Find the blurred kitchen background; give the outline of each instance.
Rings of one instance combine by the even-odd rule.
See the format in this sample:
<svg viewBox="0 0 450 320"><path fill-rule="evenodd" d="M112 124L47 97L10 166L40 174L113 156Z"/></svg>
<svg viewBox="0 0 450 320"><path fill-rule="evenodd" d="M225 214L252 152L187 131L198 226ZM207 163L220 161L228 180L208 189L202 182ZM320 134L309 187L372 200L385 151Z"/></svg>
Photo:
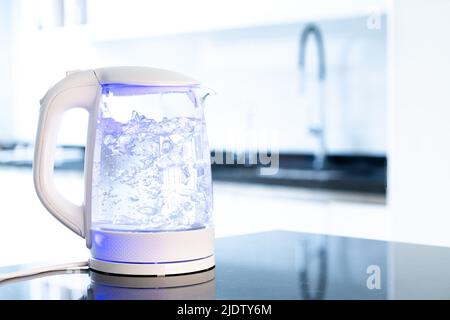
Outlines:
<svg viewBox="0 0 450 320"><path fill-rule="evenodd" d="M49 87L64 77L66 71L117 65L141 65L169 69L190 75L218 93L209 102L206 117L212 154L223 152L247 162L213 166L215 221L217 237L277 229L450 246L450 205L446 199L450 188L450 130L446 119L450 117L450 43L448 39L450 2L442 0L328 0L230 1L50 0L0 0L0 265L86 256L85 243L46 212L35 195L32 179L31 166L40 99ZM87 116L82 110L66 113L59 139L55 177L63 194L75 202L82 202L82 173ZM279 155L279 169L274 175L260 175L260 166L249 163L249 156L265 148Z"/></svg>

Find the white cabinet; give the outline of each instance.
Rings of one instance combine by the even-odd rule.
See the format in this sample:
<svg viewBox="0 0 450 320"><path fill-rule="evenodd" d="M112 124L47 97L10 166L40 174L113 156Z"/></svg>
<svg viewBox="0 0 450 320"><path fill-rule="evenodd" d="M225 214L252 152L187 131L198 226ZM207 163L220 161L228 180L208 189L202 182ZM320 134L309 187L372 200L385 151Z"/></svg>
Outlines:
<svg viewBox="0 0 450 320"><path fill-rule="evenodd" d="M388 151L389 165L388 199L393 223L393 235L395 240L436 245L450 246L450 204L449 200L450 184L450 132L448 122L450 115L449 103L450 99L450 43L448 39L450 2L445 0L422 1L418 0L396 0L393 4L392 27L390 37L391 92L388 114L389 131L388 135L389 147Z"/></svg>

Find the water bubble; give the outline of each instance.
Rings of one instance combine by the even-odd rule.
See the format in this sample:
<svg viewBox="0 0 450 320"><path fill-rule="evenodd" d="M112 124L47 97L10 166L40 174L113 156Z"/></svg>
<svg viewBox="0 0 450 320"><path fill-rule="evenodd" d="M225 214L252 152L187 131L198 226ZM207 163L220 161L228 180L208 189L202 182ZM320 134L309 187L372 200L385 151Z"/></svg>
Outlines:
<svg viewBox="0 0 450 320"><path fill-rule="evenodd" d="M105 145L109 145L114 143L117 140L113 137L115 136L110 135L106 135L103 140L103 142Z"/></svg>
<svg viewBox="0 0 450 320"><path fill-rule="evenodd" d="M161 152L164 153L169 153L173 148L173 144L170 139L165 139L161 144Z"/></svg>
<svg viewBox="0 0 450 320"><path fill-rule="evenodd" d="M192 201L196 203L200 203L205 202L206 198L206 195L202 192L193 192L190 197Z"/></svg>
<svg viewBox="0 0 450 320"><path fill-rule="evenodd" d="M160 215L155 215L150 218L150 222L152 223L155 228L161 229L165 227L169 222L168 218L164 216Z"/></svg>
<svg viewBox="0 0 450 320"><path fill-rule="evenodd" d="M186 140L186 136L185 136L181 134L177 133L178 134L174 134L170 135L170 139L174 144L178 145L182 143Z"/></svg>
<svg viewBox="0 0 450 320"><path fill-rule="evenodd" d="M132 113L132 120L136 121L140 121L140 120L144 119L144 116L139 115L139 113L137 111L133 110Z"/></svg>
<svg viewBox="0 0 450 320"><path fill-rule="evenodd" d="M117 141L119 145L121 145L125 147L129 146L128 145L132 140L132 136L127 135L123 135L119 137Z"/></svg>
<svg viewBox="0 0 450 320"><path fill-rule="evenodd" d="M183 209L183 210L188 211L192 210L193 206L191 202L185 202L181 205Z"/></svg>
<svg viewBox="0 0 450 320"><path fill-rule="evenodd" d="M167 136L171 134L175 131L177 127L177 123L172 119L169 119L165 117L161 122L160 125L160 134L163 136Z"/></svg>
<svg viewBox="0 0 450 320"><path fill-rule="evenodd" d="M145 206L146 207L139 207L138 210L140 213L151 216L157 213L157 208Z"/></svg>

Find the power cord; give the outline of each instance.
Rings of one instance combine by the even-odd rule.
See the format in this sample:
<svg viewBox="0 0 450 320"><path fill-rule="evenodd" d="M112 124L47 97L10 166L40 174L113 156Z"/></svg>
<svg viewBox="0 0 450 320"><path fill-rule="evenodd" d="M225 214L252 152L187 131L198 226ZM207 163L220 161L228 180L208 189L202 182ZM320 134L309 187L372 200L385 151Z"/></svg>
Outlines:
<svg viewBox="0 0 450 320"><path fill-rule="evenodd" d="M2 274L0 274L0 283L5 282L10 280L24 278L34 276L51 272L73 272L79 270L83 270L88 268L88 261L83 261L81 262L74 262L55 265L49 266L39 267L23 270Z"/></svg>

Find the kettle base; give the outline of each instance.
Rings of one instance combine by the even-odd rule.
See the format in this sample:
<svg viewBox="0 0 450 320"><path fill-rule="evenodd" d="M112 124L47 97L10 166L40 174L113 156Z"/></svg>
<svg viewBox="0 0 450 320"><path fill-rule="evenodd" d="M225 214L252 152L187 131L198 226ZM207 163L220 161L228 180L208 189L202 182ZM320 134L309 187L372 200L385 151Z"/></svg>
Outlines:
<svg viewBox="0 0 450 320"><path fill-rule="evenodd" d="M175 262L163 263L123 263L106 261L93 258L89 259L89 268L100 272L112 274L127 275L154 276L164 276L184 274L204 271L213 268L215 265L215 258L213 254L211 256L195 260Z"/></svg>

